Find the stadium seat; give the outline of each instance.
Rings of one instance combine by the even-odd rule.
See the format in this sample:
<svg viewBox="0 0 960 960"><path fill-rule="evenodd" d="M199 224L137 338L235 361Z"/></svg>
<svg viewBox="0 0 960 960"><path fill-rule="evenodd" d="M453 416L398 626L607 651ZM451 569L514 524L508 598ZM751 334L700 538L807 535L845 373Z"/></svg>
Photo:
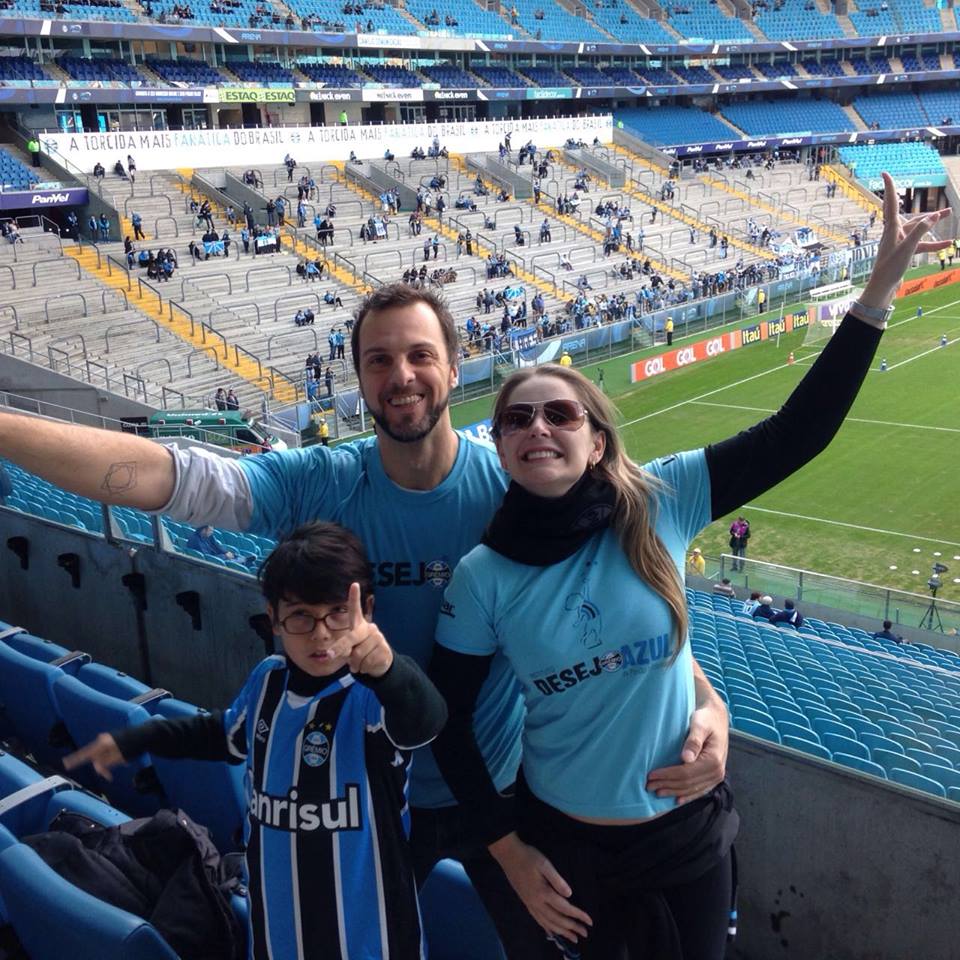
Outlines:
<svg viewBox="0 0 960 960"><path fill-rule="evenodd" d="M858 740L866 746L872 751L878 749L900 754L904 753L903 747L896 741L886 737L867 733L863 733L858 736Z"/></svg>
<svg viewBox="0 0 960 960"><path fill-rule="evenodd" d="M921 771L921 765L914 759L904 755L880 749L871 751L871 759L885 768L889 777L894 769L907 770L919 774Z"/></svg>
<svg viewBox="0 0 960 960"><path fill-rule="evenodd" d="M905 754L911 757L921 764L932 764L946 767L953 769L952 763L948 760L939 756L935 753L910 747L905 747Z"/></svg>
<svg viewBox="0 0 960 960"><path fill-rule="evenodd" d="M955 802L960 803L960 787L949 787L947 791L947 795L948 799Z"/></svg>
<svg viewBox="0 0 960 960"><path fill-rule="evenodd" d="M795 723L789 721L777 720L775 724L782 738L785 736L791 736L810 740L816 743L820 743L820 739L818 735L808 727Z"/></svg>
<svg viewBox="0 0 960 960"><path fill-rule="evenodd" d="M61 674L54 679L53 688L57 712L74 743L80 746L91 743L100 733L146 722L151 718L144 707L116 698L87 686L77 678ZM89 765L76 769L75 776L80 782L106 794L115 805L132 815L150 816L161 807L163 798L147 755L114 769L112 781L102 780Z"/></svg>
<svg viewBox="0 0 960 960"><path fill-rule="evenodd" d="M921 763L921 774L940 783L946 788L960 787L960 771L937 764Z"/></svg>
<svg viewBox="0 0 960 960"><path fill-rule="evenodd" d="M888 771L889 779L894 782L940 797L946 798L946 790L942 784L923 775L909 770L895 768Z"/></svg>
<svg viewBox="0 0 960 960"><path fill-rule="evenodd" d="M832 760L832 756L828 750L820 744L808 739L785 735L782 739L782 744L793 748L819 758L826 760Z"/></svg>
<svg viewBox="0 0 960 960"><path fill-rule="evenodd" d="M503 960L505 956L494 927L461 865L455 861L445 860L439 862L427 880L420 894L421 913L432 960Z"/></svg>
<svg viewBox="0 0 960 960"><path fill-rule="evenodd" d="M33 850L17 842L0 851L0 896L16 934L32 960L178 960L177 956L148 922L116 908L78 889L49 868Z"/></svg>
<svg viewBox="0 0 960 960"><path fill-rule="evenodd" d="M81 682L95 690L120 699L129 700L149 693L151 688L126 674L100 663L93 662L81 666L76 675Z"/></svg>
<svg viewBox="0 0 960 960"><path fill-rule="evenodd" d="M35 636L24 631L4 638L4 642L22 654L47 663L65 656L70 653L67 649L52 642Z"/></svg>
<svg viewBox="0 0 960 960"><path fill-rule="evenodd" d="M781 739L780 735L775 726L771 723L766 723L748 719L738 719L735 715L733 725L734 729L740 732L752 735L776 743L780 743Z"/></svg>
<svg viewBox="0 0 960 960"><path fill-rule="evenodd" d="M60 733L58 726L58 714L53 693L53 682L68 675L55 663L46 663L23 654L4 643L0 643L0 703L3 709L3 727L29 746L31 752L43 763L55 764L73 747Z"/></svg>
<svg viewBox="0 0 960 960"><path fill-rule="evenodd" d="M860 756L848 754L840 752L833 752L833 761L841 765L867 773L882 779L888 779L887 774L882 766Z"/></svg>
<svg viewBox="0 0 960 960"><path fill-rule="evenodd" d="M835 755L839 753L850 756L856 756L868 762L871 756L870 751L865 745L854 739L829 732L823 732L821 736L821 743Z"/></svg>
<svg viewBox="0 0 960 960"><path fill-rule="evenodd" d="M742 705L734 698L732 712L734 720L734 726L740 728L740 721L745 720L770 726L774 724L773 719L766 710L762 710L754 707Z"/></svg>
<svg viewBox="0 0 960 960"><path fill-rule="evenodd" d="M814 730L822 737L827 734L831 734L853 740L856 740L856 733L852 728L834 719L830 719L816 715L811 717L811 724Z"/></svg>
<svg viewBox="0 0 960 960"><path fill-rule="evenodd" d="M206 826L219 850L224 853L238 850L241 845L245 802L243 785L245 766L241 764L173 759L152 756L152 763L170 805L181 808L197 823ZM165 719L178 719L195 716L200 708L170 697L157 702L153 715Z"/></svg>

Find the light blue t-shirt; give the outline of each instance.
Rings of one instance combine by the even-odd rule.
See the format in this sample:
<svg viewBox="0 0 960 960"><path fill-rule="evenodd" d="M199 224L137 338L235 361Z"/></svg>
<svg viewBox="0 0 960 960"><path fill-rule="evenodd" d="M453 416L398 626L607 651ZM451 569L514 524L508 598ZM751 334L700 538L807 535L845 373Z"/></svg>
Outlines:
<svg viewBox="0 0 960 960"><path fill-rule="evenodd" d="M338 522L359 535L372 565L376 600L374 619L393 648L428 667L444 591L459 560L480 542L481 534L502 500L508 482L492 447L461 433L457 458L448 476L432 491L412 491L399 487L385 474L375 437L327 448L320 446L243 458L240 463L249 482L253 498L253 513L248 530L278 538L306 522L322 520ZM513 783L519 763L523 708L518 685L506 661L498 657L481 692L475 719L475 732L490 774L499 789ZM411 805L423 807L444 807L455 802L428 748L416 752L411 775Z"/></svg>
<svg viewBox="0 0 960 960"><path fill-rule="evenodd" d="M596 534L571 558L546 568L513 562L481 544L462 559L445 594L445 615L439 619L437 642L459 653L478 655L504 653L521 683L527 710L523 736L523 772L535 796L572 815L629 819L649 817L674 808L675 798L659 798L645 789L646 776L653 769L678 763L695 703L691 647L687 641L674 661L671 614L666 602L636 575L613 530ZM702 449L667 457L644 466L668 486L660 495L655 530L671 555L682 581L687 544L711 520L709 475Z"/></svg>

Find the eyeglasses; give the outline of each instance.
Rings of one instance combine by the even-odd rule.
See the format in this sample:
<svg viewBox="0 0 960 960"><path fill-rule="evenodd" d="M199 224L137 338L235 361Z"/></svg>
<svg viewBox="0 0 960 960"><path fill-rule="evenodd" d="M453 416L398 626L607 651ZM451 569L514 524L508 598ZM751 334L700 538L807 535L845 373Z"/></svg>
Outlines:
<svg viewBox="0 0 960 960"><path fill-rule="evenodd" d="M346 630L350 628L352 624L351 614L347 607L343 606L335 609L320 618L304 612L294 612L278 622L284 631L291 635L307 635L313 633L318 623L322 623L331 632Z"/></svg>
<svg viewBox="0 0 960 960"><path fill-rule="evenodd" d="M586 412L580 401L564 399L553 400L510 404L501 412L493 426L492 432L494 437L508 436L520 431L528 429L534 421L538 412L541 411L544 419L549 426L566 431L577 431L586 420Z"/></svg>

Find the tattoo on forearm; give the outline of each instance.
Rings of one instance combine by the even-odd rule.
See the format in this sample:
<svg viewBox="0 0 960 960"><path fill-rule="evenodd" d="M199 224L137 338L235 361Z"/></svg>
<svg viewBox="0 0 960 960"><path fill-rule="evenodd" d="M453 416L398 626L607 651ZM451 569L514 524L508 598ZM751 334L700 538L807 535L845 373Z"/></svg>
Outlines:
<svg viewBox="0 0 960 960"><path fill-rule="evenodd" d="M111 464L104 478L101 489L112 495L128 492L137 486L137 461L131 461L127 462L119 462Z"/></svg>

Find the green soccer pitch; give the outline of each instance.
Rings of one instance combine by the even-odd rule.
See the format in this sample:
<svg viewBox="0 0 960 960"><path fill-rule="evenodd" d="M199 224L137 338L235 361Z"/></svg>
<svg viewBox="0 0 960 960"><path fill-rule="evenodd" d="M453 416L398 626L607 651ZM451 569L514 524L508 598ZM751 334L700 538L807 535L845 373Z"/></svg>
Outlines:
<svg viewBox="0 0 960 960"><path fill-rule="evenodd" d="M744 506L742 512L751 522L750 558L925 594L933 562L948 565L939 598L960 601L960 523L960 283L899 301L872 368L843 427L824 454L782 483ZM815 357L818 348L804 346L804 330L773 341L762 342L634 385L629 382L629 363L659 350L650 350L581 367L594 380L602 367L605 387L621 414L621 432L631 456L641 462L678 450L698 447L724 438L773 412L784 401ZM708 527L696 541L706 555L728 553L729 516ZM453 407L454 425L464 426L488 417L493 398L485 397ZM879 371L880 358L886 358L888 370ZM792 350L796 363L786 362ZM944 333L949 345L939 346ZM704 339L702 331L689 340Z"/></svg>

